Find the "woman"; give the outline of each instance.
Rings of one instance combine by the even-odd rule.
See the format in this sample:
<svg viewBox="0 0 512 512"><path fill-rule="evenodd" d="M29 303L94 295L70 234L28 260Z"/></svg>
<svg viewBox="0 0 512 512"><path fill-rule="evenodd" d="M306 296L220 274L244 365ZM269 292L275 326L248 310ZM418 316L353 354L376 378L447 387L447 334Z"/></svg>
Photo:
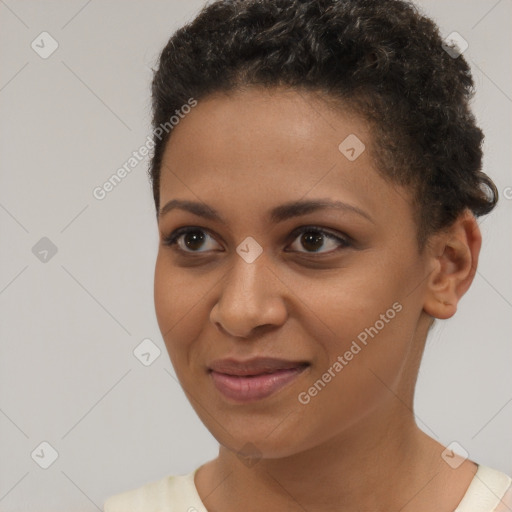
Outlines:
<svg viewBox="0 0 512 512"><path fill-rule="evenodd" d="M478 463L431 438L417 426L413 409L414 388L428 332L436 319L452 318L475 276L482 239L476 218L493 210L498 198L494 182L481 172L483 136L468 106L474 89L469 67L457 48L442 41L435 23L401 0L220 0L207 5L194 21L175 33L162 52L153 83L154 153L150 169L161 241L155 269L155 308L160 329L180 383L201 420L220 443L219 456L187 475L169 476L107 499L104 512L181 511L217 512L275 510L319 511L486 512L512 509L512 479L506 474Z"/></svg>

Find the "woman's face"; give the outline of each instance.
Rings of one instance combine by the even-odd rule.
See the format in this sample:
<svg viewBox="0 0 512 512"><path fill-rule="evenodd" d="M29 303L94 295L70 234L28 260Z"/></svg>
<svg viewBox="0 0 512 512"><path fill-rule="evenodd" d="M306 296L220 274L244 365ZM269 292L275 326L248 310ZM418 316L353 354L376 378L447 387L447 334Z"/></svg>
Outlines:
<svg viewBox="0 0 512 512"><path fill-rule="evenodd" d="M403 403L412 404L412 392L428 320L423 310L428 260L418 253L410 192L384 181L377 173L368 151L372 144L368 126L357 116L335 112L310 93L254 88L228 96L214 95L202 101L175 127L164 154L161 177L160 243L155 272L155 303L158 322L175 371L197 414L219 442L235 452L249 445L262 456L271 458L291 455L364 428L371 428L386 416L397 422L413 415ZM173 245L166 245L163 240L184 227L194 228L190 234L179 234ZM194 202L195 208L165 206L174 200ZM307 203L337 201L338 207L315 208Z"/></svg>

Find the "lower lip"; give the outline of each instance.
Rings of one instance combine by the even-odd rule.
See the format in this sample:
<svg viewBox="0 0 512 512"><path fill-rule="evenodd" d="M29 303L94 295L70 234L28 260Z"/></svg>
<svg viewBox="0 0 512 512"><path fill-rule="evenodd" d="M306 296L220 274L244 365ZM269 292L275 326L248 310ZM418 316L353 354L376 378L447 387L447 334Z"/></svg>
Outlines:
<svg viewBox="0 0 512 512"><path fill-rule="evenodd" d="M269 396L281 389L293 380L307 368L305 366L296 368L279 370L270 374L263 374L255 376L237 376L229 375L212 371L210 373L217 389L227 398L240 402L247 402L260 400Z"/></svg>

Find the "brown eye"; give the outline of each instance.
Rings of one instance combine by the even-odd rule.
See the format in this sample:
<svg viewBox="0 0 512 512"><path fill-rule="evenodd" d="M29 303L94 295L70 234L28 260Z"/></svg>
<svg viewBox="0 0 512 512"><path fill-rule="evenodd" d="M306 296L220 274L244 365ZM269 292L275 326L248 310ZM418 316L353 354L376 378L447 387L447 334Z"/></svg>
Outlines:
<svg viewBox="0 0 512 512"><path fill-rule="evenodd" d="M332 253L344 248L352 246L348 239L329 232L321 228L313 227L304 227L293 232L291 236L298 240L298 245L305 249L305 252L299 248L292 250L304 254L318 255ZM167 246L175 246L175 249L183 253L205 253L216 249L211 243L217 243L211 241L209 248L207 242L214 239L206 230L196 227L184 227L175 231L163 239L163 244Z"/></svg>
<svg viewBox="0 0 512 512"><path fill-rule="evenodd" d="M206 231L200 228L188 228L182 228L177 230L163 240L164 245L171 246L177 246L177 249L183 252L196 253L201 252L205 252L212 249L208 249L201 251L199 250L208 238L213 239Z"/></svg>
<svg viewBox="0 0 512 512"><path fill-rule="evenodd" d="M299 235L296 239L300 237L299 242L300 246L306 249L306 251L297 250L297 252L316 254L322 254L331 253L351 245L346 239L319 228L313 227L306 227L294 232L292 236ZM327 248L324 252L320 249Z"/></svg>

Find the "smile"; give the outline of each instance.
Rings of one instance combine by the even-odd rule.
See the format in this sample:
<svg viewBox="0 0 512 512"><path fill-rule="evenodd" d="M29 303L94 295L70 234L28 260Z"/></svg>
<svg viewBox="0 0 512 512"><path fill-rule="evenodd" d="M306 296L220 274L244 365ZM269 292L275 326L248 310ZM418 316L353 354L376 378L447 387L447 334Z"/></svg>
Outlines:
<svg viewBox="0 0 512 512"><path fill-rule="evenodd" d="M261 358L245 362L239 362L232 360L223 360L215 362L209 367L209 373L217 390L226 398L236 402L243 403L261 400L275 393L297 378L309 365L309 363L301 363L265 358Z"/></svg>

